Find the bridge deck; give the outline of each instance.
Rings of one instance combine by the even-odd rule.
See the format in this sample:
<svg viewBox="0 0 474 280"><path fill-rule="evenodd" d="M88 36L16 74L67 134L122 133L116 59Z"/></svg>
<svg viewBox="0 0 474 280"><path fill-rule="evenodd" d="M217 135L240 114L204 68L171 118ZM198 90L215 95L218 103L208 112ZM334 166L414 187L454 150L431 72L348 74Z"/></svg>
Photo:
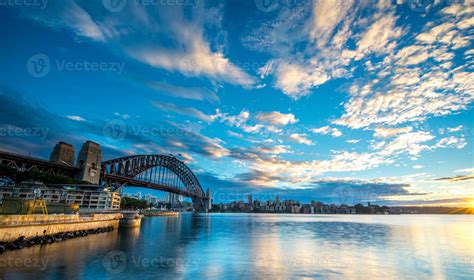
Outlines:
<svg viewBox="0 0 474 280"><path fill-rule="evenodd" d="M177 189L175 186L171 186L143 181L118 175L106 174L104 179L116 180L124 183L128 186L143 187L149 188L157 190L164 191L196 199L204 199L207 198L203 195L199 195L193 192L186 190L181 189Z"/></svg>
<svg viewBox="0 0 474 280"><path fill-rule="evenodd" d="M78 171L81 169L74 167L57 163L46 160L18 154L7 152L0 150L0 160L19 161L23 163L34 165L38 165L53 168L57 168L74 172L74 171Z"/></svg>

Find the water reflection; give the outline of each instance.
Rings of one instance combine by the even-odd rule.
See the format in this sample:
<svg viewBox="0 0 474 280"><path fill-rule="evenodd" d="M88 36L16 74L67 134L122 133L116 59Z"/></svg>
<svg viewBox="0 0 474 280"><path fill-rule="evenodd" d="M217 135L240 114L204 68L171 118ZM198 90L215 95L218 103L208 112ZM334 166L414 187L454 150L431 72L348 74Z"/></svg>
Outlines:
<svg viewBox="0 0 474 280"><path fill-rule="evenodd" d="M192 278L222 279L261 278L286 279L291 278L402 278L469 279L474 272L474 221L472 216L383 216L252 215L242 214L184 214L178 217L155 217L145 218L140 229L125 229L49 245L5 253L0 256L0 279L18 278L35 279L41 278L60 279L82 278L86 279L109 278L119 279ZM27 260L46 261L45 265L26 264ZM24 260L17 264L7 263L8 260Z"/></svg>

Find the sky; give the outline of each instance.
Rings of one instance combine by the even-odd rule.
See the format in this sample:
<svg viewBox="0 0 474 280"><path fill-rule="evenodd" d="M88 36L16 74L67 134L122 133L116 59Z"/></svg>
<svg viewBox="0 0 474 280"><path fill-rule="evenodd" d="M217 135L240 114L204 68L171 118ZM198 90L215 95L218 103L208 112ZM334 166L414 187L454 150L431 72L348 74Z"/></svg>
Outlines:
<svg viewBox="0 0 474 280"><path fill-rule="evenodd" d="M474 200L473 111L474 89L474 1L438 0L408 1L297 0L213 1L193 0L145 1L141 0L60 0L0 1L0 109L0 149L47 159L55 143L65 141L74 145L77 152L84 141L91 140L101 144L104 159L137 154L175 154L193 170L204 189L211 188L215 203L244 199L249 194L258 199L294 199L304 202L316 200L334 204L368 202L390 205L432 205L467 206Z"/></svg>

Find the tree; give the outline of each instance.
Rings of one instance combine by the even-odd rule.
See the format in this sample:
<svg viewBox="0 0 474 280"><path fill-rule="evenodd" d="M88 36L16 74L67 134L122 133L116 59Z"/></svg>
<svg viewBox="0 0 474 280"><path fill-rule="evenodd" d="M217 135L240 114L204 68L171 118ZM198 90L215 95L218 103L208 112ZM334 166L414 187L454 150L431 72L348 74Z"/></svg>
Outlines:
<svg viewBox="0 0 474 280"><path fill-rule="evenodd" d="M147 201L129 197L123 197L121 201L121 209L128 210L145 209L150 207L150 205Z"/></svg>

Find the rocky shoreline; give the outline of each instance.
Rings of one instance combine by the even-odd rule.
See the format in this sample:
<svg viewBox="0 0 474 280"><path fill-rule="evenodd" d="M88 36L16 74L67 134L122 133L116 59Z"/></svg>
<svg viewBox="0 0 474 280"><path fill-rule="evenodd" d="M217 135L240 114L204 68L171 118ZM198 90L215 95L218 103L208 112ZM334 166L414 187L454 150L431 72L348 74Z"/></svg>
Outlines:
<svg viewBox="0 0 474 280"><path fill-rule="evenodd" d="M8 250L12 251L37 245L51 244L57 242L65 241L66 240L75 238L82 237L92 234L97 234L101 233L110 232L114 230L114 226L104 227L94 229L74 231L72 232L56 233L58 234L39 236L27 239L23 235L14 241L10 242L0 242L0 254L1 254Z"/></svg>

